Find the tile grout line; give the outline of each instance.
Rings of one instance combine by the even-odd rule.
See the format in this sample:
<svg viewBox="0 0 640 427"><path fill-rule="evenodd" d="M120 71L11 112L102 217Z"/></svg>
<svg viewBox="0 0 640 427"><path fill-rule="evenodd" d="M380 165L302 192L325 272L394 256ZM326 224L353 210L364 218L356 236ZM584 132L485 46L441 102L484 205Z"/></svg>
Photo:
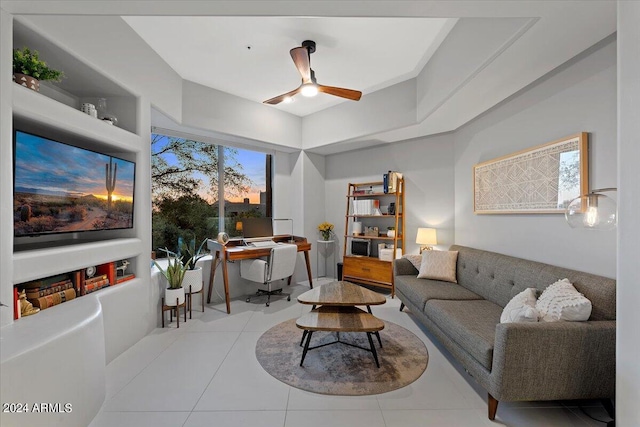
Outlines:
<svg viewBox="0 0 640 427"><path fill-rule="evenodd" d="M137 373L128 381L116 392L110 397L104 401L102 406L99 412L101 412L108 401L112 400L120 393L136 378L141 374L157 359L170 347L175 343L179 336L177 336L171 340L167 346L163 348L160 352L147 363L146 366ZM118 412L116 411L105 411L108 412ZM161 328L155 328L156 330ZM148 334L144 337L149 336Z"/></svg>
<svg viewBox="0 0 640 427"><path fill-rule="evenodd" d="M228 357L234 347L237 343L243 331L237 333L238 334L232 345L230 346L229 350L213 374L211 378L207 384L204 388L201 394L198 398L190 411L189 410L190 414L194 412L195 408L198 404L202 398L204 394L211 384L211 383Z"/></svg>

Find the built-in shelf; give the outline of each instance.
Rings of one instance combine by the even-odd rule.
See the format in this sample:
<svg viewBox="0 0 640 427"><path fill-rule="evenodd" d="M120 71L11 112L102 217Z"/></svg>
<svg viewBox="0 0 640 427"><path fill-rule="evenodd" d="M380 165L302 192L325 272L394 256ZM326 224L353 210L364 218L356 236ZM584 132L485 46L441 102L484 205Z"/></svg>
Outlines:
<svg viewBox="0 0 640 427"><path fill-rule="evenodd" d="M14 118L34 126L44 126L50 135L52 129L57 129L60 133L76 135L81 138L93 140L97 144L103 147L109 147L113 150L122 150L136 152L140 150L140 137L136 134L101 121L67 105L58 102L30 89L14 84L13 89L13 108ZM95 147L82 147L86 149Z"/></svg>
<svg viewBox="0 0 640 427"><path fill-rule="evenodd" d="M84 243L18 252L14 252L13 259L14 266L13 273L13 283L17 284L50 276L105 263L115 260L137 257L143 252L142 240L138 238L124 238Z"/></svg>
<svg viewBox="0 0 640 427"><path fill-rule="evenodd" d="M137 126L137 98L118 83L107 77L100 71L86 63L52 41L26 20L17 17L14 21L13 30L13 48L19 48L28 47L39 52L41 59L45 60L51 68L62 71L65 76L59 83L41 82L41 98L48 98L79 112L80 107L83 102L93 102L100 97L106 99L108 111L118 119L117 127L135 134ZM112 125L101 123L107 126Z"/></svg>

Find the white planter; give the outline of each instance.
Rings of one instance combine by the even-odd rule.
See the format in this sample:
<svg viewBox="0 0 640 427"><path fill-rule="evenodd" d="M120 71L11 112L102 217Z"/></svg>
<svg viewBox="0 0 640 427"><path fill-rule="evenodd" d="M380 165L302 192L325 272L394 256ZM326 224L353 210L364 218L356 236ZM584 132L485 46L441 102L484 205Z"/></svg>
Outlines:
<svg viewBox="0 0 640 427"><path fill-rule="evenodd" d="M178 305L182 305L185 301L185 292L183 287L178 289L167 288L165 291L165 304L168 306L176 306L176 299L178 299Z"/></svg>
<svg viewBox="0 0 640 427"><path fill-rule="evenodd" d="M388 230L387 232L387 236L391 238L395 237L395 230Z"/></svg>
<svg viewBox="0 0 640 427"><path fill-rule="evenodd" d="M186 293L190 292L193 293L199 292L203 286L203 274L202 267L197 267L193 270L187 270L185 273L182 284L182 285Z"/></svg>

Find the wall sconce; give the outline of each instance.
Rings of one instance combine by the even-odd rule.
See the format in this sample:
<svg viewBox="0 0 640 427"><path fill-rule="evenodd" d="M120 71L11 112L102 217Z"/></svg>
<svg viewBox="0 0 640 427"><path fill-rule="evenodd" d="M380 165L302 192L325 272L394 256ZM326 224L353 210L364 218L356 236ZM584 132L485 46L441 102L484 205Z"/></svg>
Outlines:
<svg viewBox="0 0 640 427"><path fill-rule="evenodd" d="M421 245L420 250L420 254L425 250L431 250L434 248L430 245L438 245L437 240L436 229L432 228L418 228L417 236L416 239L416 243Z"/></svg>
<svg viewBox="0 0 640 427"><path fill-rule="evenodd" d="M567 207L565 211L565 217L569 225L573 228L581 228L597 230L611 230L616 228L617 222L617 205L613 200L605 195L599 193L613 191L617 191L617 188L603 188L593 190L589 193L578 197L572 200Z"/></svg>

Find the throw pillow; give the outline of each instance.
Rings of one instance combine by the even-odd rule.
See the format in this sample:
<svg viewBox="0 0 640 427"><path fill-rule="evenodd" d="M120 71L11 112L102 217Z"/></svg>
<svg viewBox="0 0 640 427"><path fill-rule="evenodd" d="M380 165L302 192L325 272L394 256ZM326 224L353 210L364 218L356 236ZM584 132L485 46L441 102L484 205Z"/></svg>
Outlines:
<svg viewBox="0 0 640 427"><path fill-rule="evenodd" d="M536 308L536 288L528 288L514 296L504 308L500 320L501 323L523 322L538 322L538 311Z"/></svg>
<svg viewBox="0 0 640 427"><path fill-rule="evenodd" d="M458 251L449 251L427 250L422 252L422 260L417 278L432 279L457 283L456 272L456 266Z"/></svg>
<svg viewBox="0 0 640 427"><path fill-rule="evenodd" d="M403 255L403 258L407 259L419 272L420 268L422 260L422 255L418 254L407 254Z"/></svg>
<svg viewBox="0 0 640 427"><path fill-rule="evenodd" d="M590 301L575 289L568 279L562 279L547 287L540 296L536 304L536 308L539 312L541 321L549 322L564 321L587 321L591 313L592 306Z"/></svg>

